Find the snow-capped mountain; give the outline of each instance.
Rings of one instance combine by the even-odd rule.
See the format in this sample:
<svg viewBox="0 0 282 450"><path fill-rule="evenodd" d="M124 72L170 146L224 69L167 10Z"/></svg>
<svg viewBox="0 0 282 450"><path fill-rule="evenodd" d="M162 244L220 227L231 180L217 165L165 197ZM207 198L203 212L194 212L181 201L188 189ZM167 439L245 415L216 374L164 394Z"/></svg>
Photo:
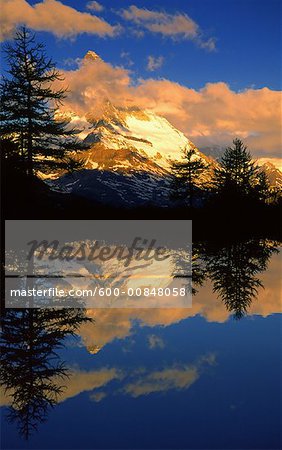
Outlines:
<svg viewBox="0 0 282 450"><path fill-rule="evenodd" d="M84 168L116 171L126 173L132 170L137 171L161 174L168 173L172 162L181 160L183 150L193 148L197 152L195 157L209 161L182 132L177 129L166 119L147 110L143 110L137 107L123 107L119 105L113 105L110 100L105 98L99 106L99 114L94 107L92 111L85 112L84 116L79 116L73 111L64 111L58 114L60 118L68 119L70 125L83 130L80 136L90 148L84 152L79 154L79 158L83 163ZM93 51L88 51L82 61L85 65L103 63L102 59Z"/></svg>
<svg viewBox="0 0 282 450"><path fill-rule="evenodd" d="M152 204L165 206L170 203L171 163L183 159L183 149L195 149L195 157L210 163L210 159L201 153L189 139L166 119L151 112L137 107L123 107L112 104L109 100L105 100L99 111L88 111L81 117L73 111L64 111L58 114L59 118L69 120L70 126L81 129L80 137L87 146L87 150L71 155L81 163L81 170L66 175L60 174L53 174L49 183L53 188L66 192L71 192L96 201L114 206L138 206ZM89 51L82 62L90 65L102 60L95 52Z"/></svg>
<svg viewBox="0 0 282 450"><path fill-rule="evenodd" d="M171 185L171 164L176 161L182 161L184 149L193 149L195 153L194 159L200 159L209 167L199 179L198 185L209 182L212 177L212 173L222 152L221 148L212 149L208 147L201 152L182 132L177 129L166 119L148 110L143 110L137 107L124 107L112 104L109 100L105 99L98 112L94 110L86 112L83 116L71 111L64 111L58 114L62 118L67 119L71 125L81 130L80 137L87 146L87 150L71 155L81 163L81 170L66 175L60 174L50 174L49 184L55 189L66 192L71 192L105 204L110 204L114 206L137 206L150 204L168 206L171 202L169 193ZM263 168L269 176L270 183L282 185L282 175L280 171L270 164L265 164ZM83 64L98 64L101 59L95 52L89 51L83 59Z"/></svg>
<svg viewBox="0 0 282 450"><path fill-rule="evenodd" d="M99 118L94 114L90 112L81 118L70 112L64 115L75 126L85 121L82 137L84 142L88 146L87 150L72 155L82 163L82 169L70 175L63 176L52 182L53 187L66 192L70 192L114 206L139 206L151 204L165 206L170 204L170 193L171 179L170 166L175 161L180 161L183 157L183 149L195 149L195 158L202 159L207 164L212 161L200 152L191 141L164 118L149 111L133 108L125 108L117 107L107 101Z"/></svg>
<svg viewBox="0 0 282 450"><path fill-rule="evenodd" d="M91 50L89 50L84 57L84 61L90 62L98 60L101 60L100 56L95 52Z"/></svg>
<svg viewBox="0 0 282 450"><path fill-rule="evenodd" d="M168 171L173 161L180 160L182 156L182 151L186 148L194 148L200 158L208 159L200 154L192 142L187 139L185 135L170 124L166 119L146 110L141 110L137 108L118 108L107 102L103 114L98 120L92 117L89 113L86 118L92 126L91 131L84 140L85 143L91 145L92 152L87 153L88 157L87 164L96 162L98 168L119 168L126 169L131 166L138 170L138 163L142 164L142 160L149 160L151 167L146 167L146 170L154 171L157 167ZM133 158L137 157L137 161Z"/></svg>
<svg viewBox="0 0 282 450"><path fill-rule="evenodd" d="M81 117L70 111L62 113L60 118L68 119L71 125L80 128L83 124L83 130L80 135L84 142L89 148L85 151L79 154L79 158L83 163L83 167L87 169L97 169L127 172L133 170L143 171L160 174L169 173L172 162L181 160L185 149L194 149L196 153L196 158L200 158L207 162L212 161L208 157L201 153L191 141L180 131L175 128L168 120L149 111L133 107L128 108L118 107L106 101L99 117L94 113L90 112Z"/></svg>

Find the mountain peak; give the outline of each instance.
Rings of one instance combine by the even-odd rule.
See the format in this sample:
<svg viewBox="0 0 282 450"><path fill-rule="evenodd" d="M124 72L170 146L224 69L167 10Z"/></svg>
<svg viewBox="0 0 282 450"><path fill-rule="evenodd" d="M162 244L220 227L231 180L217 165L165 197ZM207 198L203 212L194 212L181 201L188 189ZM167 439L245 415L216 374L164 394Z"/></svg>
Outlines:
<svg viewBox="0 0 282 450"><path fill-rule="evenodd" d="M89 50L86 54L83 59L85 60L83 61L92 61L101 60L100 56L95 52L91 50Z"/></svg>

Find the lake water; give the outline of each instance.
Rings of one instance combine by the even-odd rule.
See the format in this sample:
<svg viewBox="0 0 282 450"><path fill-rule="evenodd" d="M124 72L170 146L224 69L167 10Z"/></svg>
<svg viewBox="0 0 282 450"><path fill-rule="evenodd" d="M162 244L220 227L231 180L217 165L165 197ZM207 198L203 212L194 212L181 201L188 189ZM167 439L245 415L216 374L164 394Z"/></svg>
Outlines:
<svg viewBox="0 0 282 450"><path fill-rule="evenodd" d="M195 251L193 274L195 282L192 308L183 309L108 309L88 310L85 315L94 321L83 322L83 312L70 310L67 315L49 311L9 311L4 319L2 343L2 376L3 388L1 397L2 449L136 449L280 449L281 406L280 402L281 378L281 254L273 241L253 240L219 247L213 244L199 243Z"/></svg>

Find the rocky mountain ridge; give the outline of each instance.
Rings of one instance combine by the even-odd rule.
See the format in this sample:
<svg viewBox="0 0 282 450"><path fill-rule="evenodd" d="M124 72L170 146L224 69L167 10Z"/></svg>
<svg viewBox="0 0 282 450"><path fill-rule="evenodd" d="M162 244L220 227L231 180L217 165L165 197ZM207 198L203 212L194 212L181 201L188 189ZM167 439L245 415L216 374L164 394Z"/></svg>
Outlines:
<svg viewBox="0 0 282 450"><path fill-rule="evenodd" d="M71 155L79 160L82 170L67 175L57 174L52 174L53 181L48 182L56 190L67 192L73 192L88 198L94 198L104 203L114 204L118 206L121 202L136 206L149 203L168 205L169 191L171 176L171 166L173 162L182 160L184 149L192 149L196 152L194 158L202 160L208 168L199 180L199 186L209 183L212 178L213 170L217 165L223 150L219 147L200 150L180 131L173 126L168 120L148 110L144 110L137 107L125 107L114 105L107 98L98 112L94 110L86 112L84 116L79 116L73 111L66 111L59 113L59 117L69 121L70 125L81 129L80 138L88 146L87 150ZM282 187L282 172L270 163L266 163L260 169L265 171L272 186ZM88 51L83 60L83 64L95 64L102 59L94 51Z"/></svg>

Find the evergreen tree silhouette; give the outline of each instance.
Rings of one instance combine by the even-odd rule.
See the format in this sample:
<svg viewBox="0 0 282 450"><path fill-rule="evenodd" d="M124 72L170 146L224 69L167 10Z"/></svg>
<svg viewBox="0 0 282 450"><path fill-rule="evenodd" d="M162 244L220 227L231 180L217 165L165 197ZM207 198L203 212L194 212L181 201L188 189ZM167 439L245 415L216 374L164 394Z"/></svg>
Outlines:
<svg viewBox="0 0 282 450"><path fill-rule="evenodd" d="M79 168L79 163L74 161L69 152L86 148L79 141L76 136L79 130L68 128L66 121L58 120L55 116L58 107L66 96L66 89L55 89L53 83L64 80L56 69L52 60L47 57L43 43L36 43L34 34L22 26L16 33L14 41L4 46L4 51L8 66L7 75L2 77L1 88L0 136L2 141L2 147L7 148L7 139L11 141L17 145L20 160L25 166L27 174L31 176L36 168L43 172L51 169L67 169L76 164Z"/></svg>
<svg viewBox="0 0 282 450"><path fill-rule="evenodd" d="M233 146L226 149L221 159L220 164L214 171L214 188L220 199L224 202L233 206L236 205L242 205L242 201L247 201L251 202L260 201L265 201L269 192L269 185L265 172L260 171L258 166L252 159L251 155L247 148L240 139L235 139L233 142Z"/></svg>
<svg viewBox="0 0 282 450"><path fill-rule="evenodd" d="M171 187L172 191L171 196L174 199L187 199L189 207L194 207L194 198L196 189L200 186L199 180L204 171L208 168L208 165L203 162L198 156L195 149L186 147L183 152L183 160L179 162L174 162L171 167L171 171L173 176L172 186Z"/></svg>
<svg viewBox="0 0 282 450"><path fill-rule="evenodd" d="M5 392L11 399L11 405L9 409L8 419L17 423L19 433L27 440L32 432L37 430L38 424L43 422L47 419L48 410L56 405L58 398L64 389L62 380L68 378L68 369L57 353L58 349L63 346L63 342L66 337L74 334L78 327L87 320L82 309L70 309L7 309L1 321L2 331L0 343L0 360L1 364L0 375L1 384L4 386Z"/></svg>

